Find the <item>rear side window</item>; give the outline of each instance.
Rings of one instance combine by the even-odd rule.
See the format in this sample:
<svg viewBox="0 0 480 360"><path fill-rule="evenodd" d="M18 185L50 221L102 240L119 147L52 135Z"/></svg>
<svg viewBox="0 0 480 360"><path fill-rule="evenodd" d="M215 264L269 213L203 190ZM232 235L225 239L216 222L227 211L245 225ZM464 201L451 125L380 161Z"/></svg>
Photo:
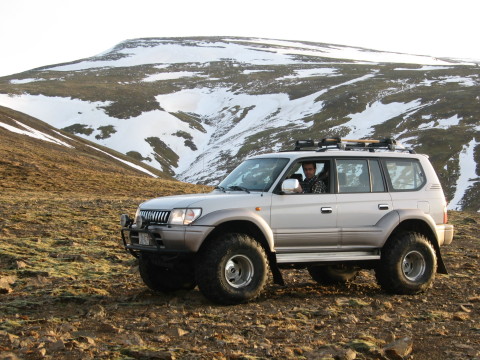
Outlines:
<svg viewBox="0 0 480 360"><path fill-rule="evenodd" d="M336 162L336 166L338 182L338 189L339 193L370 192L370 180L367 160L361 159L362 160L352 159L338 159Z"/></svg>
<svg viewBox="0 0 480 360"><path fill-rule="evenodd" d="M336 159L336 165L338 184L338 193L353 193L376 192L385 192L385 186L379 161L375 159Z"/></svg>
<svg viewBox="0 0 480 360"><path fill-rule="evenodd" d="M385 165L392 189L395 191L407 191L418 190L425 184L426 180L425 175L418 160L411 159L385 159Z"/></svg>

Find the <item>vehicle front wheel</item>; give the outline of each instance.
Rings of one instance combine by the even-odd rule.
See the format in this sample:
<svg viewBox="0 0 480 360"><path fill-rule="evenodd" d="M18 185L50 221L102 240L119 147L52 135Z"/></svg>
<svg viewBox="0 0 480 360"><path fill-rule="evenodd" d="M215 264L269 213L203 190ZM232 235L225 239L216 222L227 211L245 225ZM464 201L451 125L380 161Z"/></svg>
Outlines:
<svg viewBox="0 0 480 360"><path fill-rule="evenodd" d="M268 267L267 258L264 250L260 244L250 237L244 234L234 233L225 233L206 245L200 252L196 263L195 278L201 292L210 301L221 304L239 304L254 299L261 293L268 279Z"/></svg>
<svg viewBox="0 0 480 360"><path fill-rule="evenodd" d="M434 279L437 268L437 259L435 251L431 243L423 235L413 232L404 232L396 235L388 242L382 250L381 261L375 270L376 280L384 290L390 293L401 294L415 294L424 291L430 287Z"/></svg>
<svg viewBox="0 0 480 360"><path fill-rule="evenodd" d="M178 266L163 266L157 265L147 257L140 256L139 261L139 272L144 283L151 289L155 291L166 292L170 292L178 290L192 290L196 285L194 278L194 272L186 266L176 265Z"/></svg>
<svg viewBox="0 0 480 360"><path fill-rule="evenodd" d="M358 269L356 267L349 265L326 265L322 266L308 266L307 270L313 279L318 283L324 285L328 285L341 284L345 283L354 279L358 273Z"/></svg>

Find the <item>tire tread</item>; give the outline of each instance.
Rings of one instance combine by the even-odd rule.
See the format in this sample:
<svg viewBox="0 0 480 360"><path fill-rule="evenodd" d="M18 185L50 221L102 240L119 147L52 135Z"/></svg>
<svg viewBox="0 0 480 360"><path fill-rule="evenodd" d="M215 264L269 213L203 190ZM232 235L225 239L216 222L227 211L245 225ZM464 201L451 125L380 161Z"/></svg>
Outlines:
<svg viewBox="0 0 480 360"><path fill-rule="evenodd" d="M409 295L419 293L428 289L433 282L437 268L437 260L435 250L429 240L422 234L414 232L402 232L392 237L382 250L381 260L375 271L375 275L378 283L386 293ZM402 257L401 254L408 250L416 247L423 248L431 255L431 259L426 260L431 262L431 267L425 270L430 273L425 282L416 284L404 278L399 262Z"/></svg>

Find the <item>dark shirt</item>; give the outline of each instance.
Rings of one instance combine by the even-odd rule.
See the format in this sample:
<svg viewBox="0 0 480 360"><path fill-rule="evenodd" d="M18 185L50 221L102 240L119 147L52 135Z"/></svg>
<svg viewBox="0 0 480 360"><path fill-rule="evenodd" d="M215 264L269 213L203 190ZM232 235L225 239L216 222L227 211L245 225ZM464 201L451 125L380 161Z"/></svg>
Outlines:
<svg viewBox="0 0 480 360"><path fill-rule="evenodd" d="M302 189L302 193L326 193L327 190L324 182L318 178L318 174L310 179L305 179L305 180L301 182Z"/></svg>

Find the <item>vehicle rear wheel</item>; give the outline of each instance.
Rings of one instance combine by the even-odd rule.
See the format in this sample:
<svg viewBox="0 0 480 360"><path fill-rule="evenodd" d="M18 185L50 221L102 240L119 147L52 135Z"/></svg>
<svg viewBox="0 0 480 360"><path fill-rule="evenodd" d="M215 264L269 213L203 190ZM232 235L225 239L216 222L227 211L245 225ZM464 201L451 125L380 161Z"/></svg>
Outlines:
<svg viewBox="0 0 480 360"><path fill-rule="evenodd" d="M377 281L384 290L390 293L401 294L415 294L427 290L431 285L434 279L437 268L437 259L435 251L431 243L423 235L413 232L405 232L394 235L385 246L382 250L381 261L375 270L376 277Z"/></svg>
<svg viewBox="0 0 480 360"><path fill-rule="evenodd" d="M139 257L139 272L144 283L151 289L155 291L166 292L170 292L178 290L192 290L196 285L194 277L194 272L186 266L179 265L173 266L163 266L157 265L146 257Z"/></svg>
<svg viewBox="0 0 480 360"><path fill-rule="evenodd" d="M265 252L261 245L252 238L244 234L234 233L225 233L206 245L199 254L196 265L195 277L201 292L210 301L221 304L237 304L254 299L261 293L268 279L268 264Z"/></svg>
<svg viewBox="0 0 480 360"><path fill-rule="evenodd" d="M341 284L345 283L354 279L358 273L358 269L356 267L349 265L326 265L322 266L308 266L307 269L312 278L318 283L324 285L328 285Z"/></svg>

